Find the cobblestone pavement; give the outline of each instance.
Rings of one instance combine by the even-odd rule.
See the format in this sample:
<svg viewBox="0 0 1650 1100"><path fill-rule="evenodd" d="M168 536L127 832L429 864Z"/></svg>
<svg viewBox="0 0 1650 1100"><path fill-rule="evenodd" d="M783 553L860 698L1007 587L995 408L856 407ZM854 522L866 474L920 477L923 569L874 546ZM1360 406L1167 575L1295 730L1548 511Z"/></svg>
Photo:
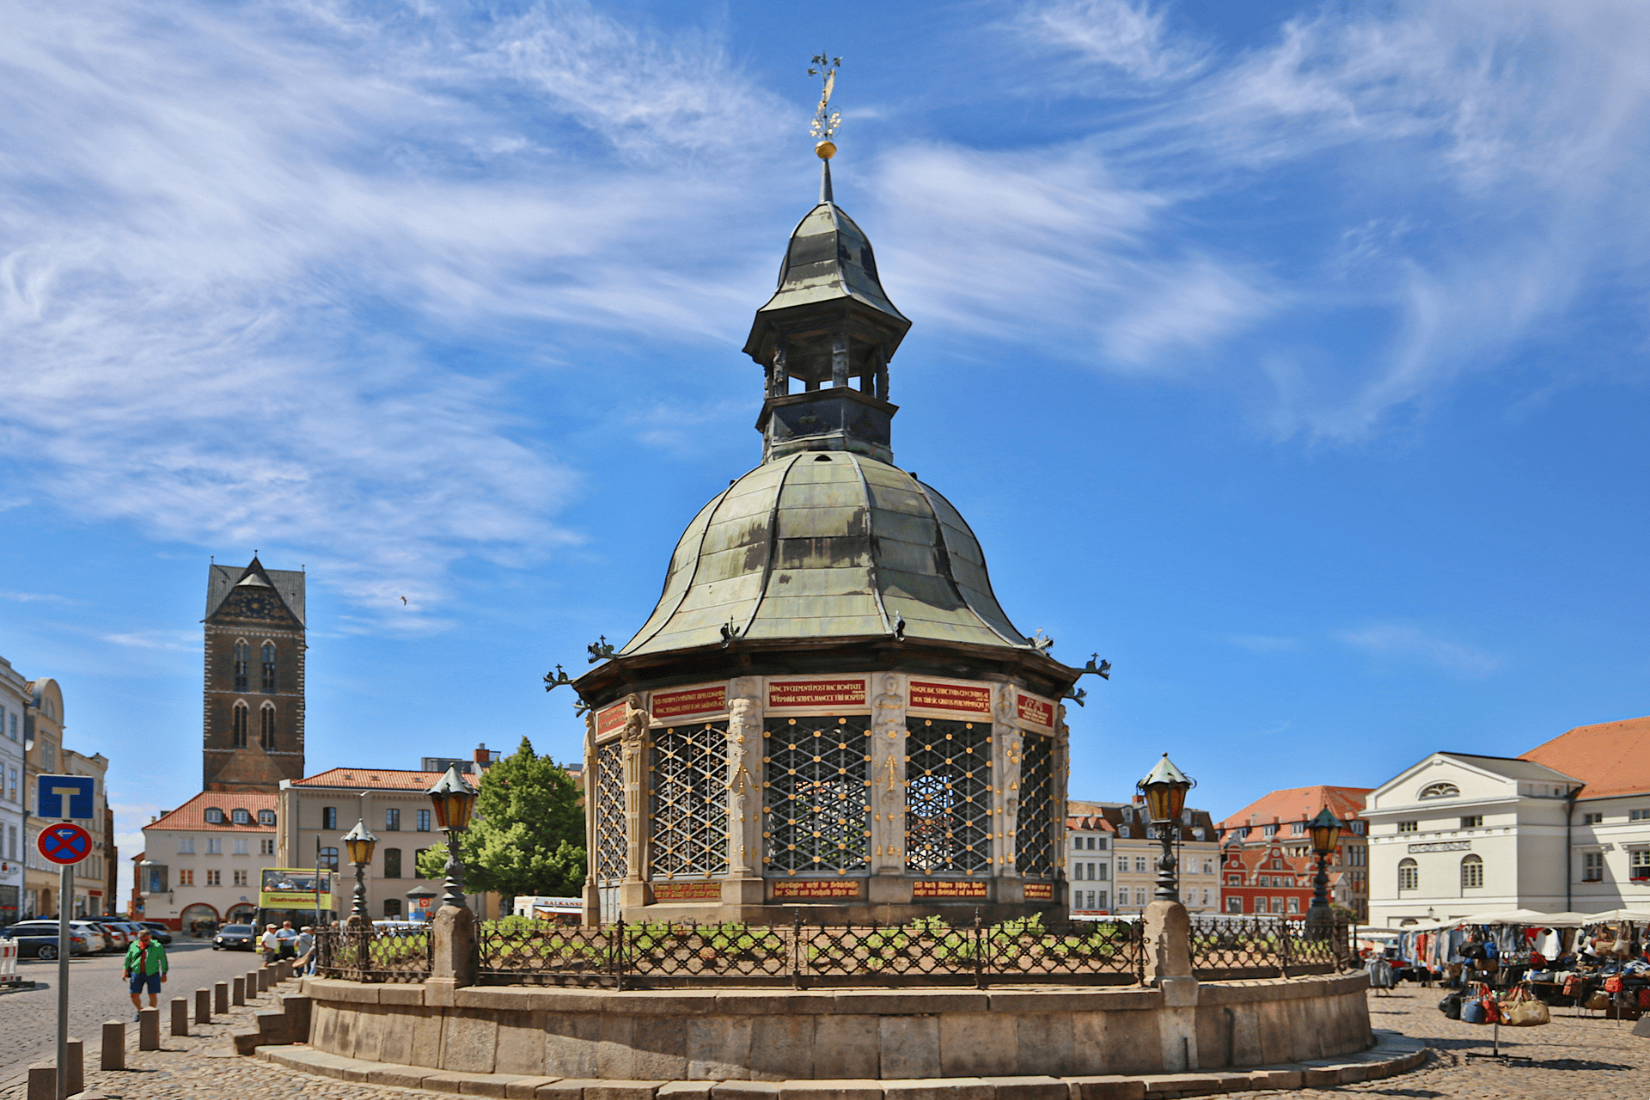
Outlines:
<svg viewBox="0 0 1650 1100"><path fill-rule="evenodd" d="M1552 1009L1552 1023L1544 1027L1499 1029L1500 1051L1516 1058L1505 1062L1466 1056L1492 1053L1495 1027L1466 1024L1446 1018L1436 1007L1445 991L1405 984L1385 997L1370 993L1371 1025L1423 1040L1431 1049L1428 1063L1413 1072L1382 1080L1342 1086L1332 1090L1303 1090L1291 1093L1240 1093L1231 1096L1292 1096L1305 1100L1356 1095L1453 1100L1645 1100L1650 1097L1650 1040L1632 1035L1633 1022L1608 1020L1570 1008Z"/></svg>
<svg viewBox="0 0 1650 1100"><path fill-rule="evenodd" d="M1373 1025L1423 1039L1433 1050L1426 1065L1406 1075L1326 1090L1229 1094L1235 1097L1297 1097L1301 1100L1356 1096L1412 1098L1419 1100L1646 1100L1650 1095L1650 1040L1631 1035L1632 1024L1554 1010L1552 1025L1540 1028L1500 1029L1501 1051L1529 1061L1499 1062L1465 1057L1469 1052L1489 1054L1493 1029L1448 1020L1435 1008L1442 991L1406 986L1388 996L1369 996ZM344 1082L292 1071L233 1054L230 1031L250 1026L253 1012L274 1005L273 994L265 993L253 1005L216 1018L213 1025L192 1025L188 1039L164 1034L162 1051L140 1053L135 1050L135 1026L129 1026L128 1071L101 1072L97 1067L97 1032L86 1035L86 1095L134 1100L174 1100L178 1097L233 1097L237 1100L285 1100L297 1094L321 1100L429 1100L433 1093ZM25 1100L22 1082L0 1085L0 1100Z"/></svg>
<svg viewBox="0 0 1650 1100"><path fill-rule="evenodd" d="M8 1084L31 1063L55 1057L57 961L19 960L20 976L43 984L40 988L0 995L0 1084ZM70 1035L85 1039L89 1050L98 1039L103 1021L110 1019L132 1020L129 993L120 976L124 957L123 953L71 959L70 973ZM168 951L170 974L159 998L164 1017L173 996L193 997L194 991L256 968L261 960L253 952L213 951L207 942L180 938Z"/></svg>

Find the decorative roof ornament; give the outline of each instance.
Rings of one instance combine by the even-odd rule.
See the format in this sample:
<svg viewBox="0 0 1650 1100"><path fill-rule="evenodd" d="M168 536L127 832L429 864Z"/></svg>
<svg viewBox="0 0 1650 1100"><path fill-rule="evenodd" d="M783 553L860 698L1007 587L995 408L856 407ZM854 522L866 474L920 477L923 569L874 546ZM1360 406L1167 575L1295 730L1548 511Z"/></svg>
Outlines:
<svg viewBox="0 0 1650 1100"><path fill-rule="evenodd" d="M812 64L808 71L809 75L822 76L822 92L817 111L810 127L810 132L816 139L816 154L823 160L828 160L836 153L836 147L831 139L841 123L841 111L833 109L830 102L837 72L843 62L841 57L829 57L823 53L812 58Z"/></svg>

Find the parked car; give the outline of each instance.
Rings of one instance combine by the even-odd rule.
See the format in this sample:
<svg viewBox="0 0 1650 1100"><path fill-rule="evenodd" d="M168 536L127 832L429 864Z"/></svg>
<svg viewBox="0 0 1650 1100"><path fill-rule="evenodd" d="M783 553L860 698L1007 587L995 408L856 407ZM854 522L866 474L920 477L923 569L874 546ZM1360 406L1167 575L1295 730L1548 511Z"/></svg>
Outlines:
<svg viewBox="0 0 1650 1100"><path fill-rule="evenodd" d="M84 935L88 942L89 950L93 953L101 953L115 950L113 937L106 932L101 926L83 919L70 919L71 932L78 931Z"/></svg>
<svg viewBox="0 0 1650 1100"><path fill-rule="evenodd" d="M256 949L257 932L251 925L239 924L224 925L213 938L213 949L240 950L252 951Z"/></svg>
<svg viewBox="0 0 1650 1100"><path fill-rule="evenodd" d="M48 960L59 958L58 923L54 920L30 920L16 923L0 931L0 937L17 941L19 957L36 957ZM77 922L70 922L70 956L91 954L93 941L77 927Z"/></svg>
<svg viewBox="0 0 1650 1100"><path fill-rule="evenodd" d="M170 931L163 922L153 921L136 921L136 925L141 928L146 928L151 931L153 939L163 945L169 945L173 942Z"/></svg>
<svg viewBox="0 0 1650 1100"><path fill-rule="evenodd" d="M115 918L98 917L100 918L89 918L87 922L97 927L110 942L109 951L124 951L128 943L135 939L136 933L129 925Z"/></svg>

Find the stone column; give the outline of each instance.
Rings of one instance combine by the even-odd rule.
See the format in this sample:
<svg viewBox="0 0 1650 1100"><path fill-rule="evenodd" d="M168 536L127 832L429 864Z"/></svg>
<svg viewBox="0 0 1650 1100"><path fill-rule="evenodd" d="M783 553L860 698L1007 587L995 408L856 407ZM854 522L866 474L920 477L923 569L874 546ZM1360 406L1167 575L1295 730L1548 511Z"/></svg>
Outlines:
<svg viewBox="0 0 1650 1100"><path fill-rule="evenodd" d="M902 903L910 900L901 879L905 875L906 745L907 740L905 678L892 672L872 676L872 706L868 792L872 813L869 903Z"/></svg>
<svg viewBox="0 0 1650 1100"><path fill-rule="evenodd" d="M426 1004L438 1006L452 1006L457 988L474 985L479 967L478 937L475 915L467 906L443 905L437 911L431 923L431 933L433 937L431 977L425 981Z"/></svg>
<svg viewBox="0 0 1650 1100"><path fill-rule="evenodd" d="M1015 685L1005 684L997 687L993 718L992 736L993 750L993 827L995 874L998 879L996 897L999 903L1019 903L1023 898L1017 861L1018 814L1020 801L1020 782L1023 735L1016 724Z"/></svg>
<svg viewBox="0 0 1650 1100"><path fill-rule="evenodd" d="M729 686L728 754L727 763L729 873L722 895L723 904L760 905L765 901L763 827L763 727L764 705L761 678L745 677L733 680Z"/></svg>
<svg viewBox="0 0 1650 1100"><path fill-rule="evenodd" d="M648 826L646 805L647 793L646 757L651 716L644 708L640 695L631 694L626 697L626 721L621 735L625 794L627 860L626 878L621 887L620 903L626 914L646 904L646 889L643 872L647 849Z"/></svg>
<svg viewBox="0 0 1650 1100"><path fill-rule="evenodd" d="M584 762L586 830L588 853L586 882L583 893L582 923L588 926L612 919L612 915L600 913L599 890L597 882L598 848L596 819L599 787L599 774L597 764L595 721L596 710L593 706L585 713L586 735L584 745Z"/></svg>
<svg viewBox="0 0 1650 1100"><path fill-rule="evenodd" d="M781 397L789 394L788 348L782 341L775 346L769 381L769 397Z"/></svg>
<svg viewBox="0 0 1650 1100"><path fill-rule="evenodd" d="M1192 975L1189 914L1180 902L1156 900L1148 905L1143 915L1142 928L1146 983L1162 990L1165 1005L1158 1021L1164 1070L1168 1072L1187 1072L1199 1068L1196 1021L1198 982Z"/></svg>

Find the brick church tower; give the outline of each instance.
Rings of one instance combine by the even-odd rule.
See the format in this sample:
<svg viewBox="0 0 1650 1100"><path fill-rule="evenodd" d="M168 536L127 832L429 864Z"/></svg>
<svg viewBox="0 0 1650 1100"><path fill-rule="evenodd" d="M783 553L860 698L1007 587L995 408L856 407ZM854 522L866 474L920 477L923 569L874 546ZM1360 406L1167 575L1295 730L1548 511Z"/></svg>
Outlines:
<svg viewBox="0 0 1650 1100"><path fill-rule="evenodd" d="M304 777L305 641L305 575L302 571L266 570L255 556L245 569L210 565L204 634L204 704L203 791L278 791L280 780Z"/></svg>

